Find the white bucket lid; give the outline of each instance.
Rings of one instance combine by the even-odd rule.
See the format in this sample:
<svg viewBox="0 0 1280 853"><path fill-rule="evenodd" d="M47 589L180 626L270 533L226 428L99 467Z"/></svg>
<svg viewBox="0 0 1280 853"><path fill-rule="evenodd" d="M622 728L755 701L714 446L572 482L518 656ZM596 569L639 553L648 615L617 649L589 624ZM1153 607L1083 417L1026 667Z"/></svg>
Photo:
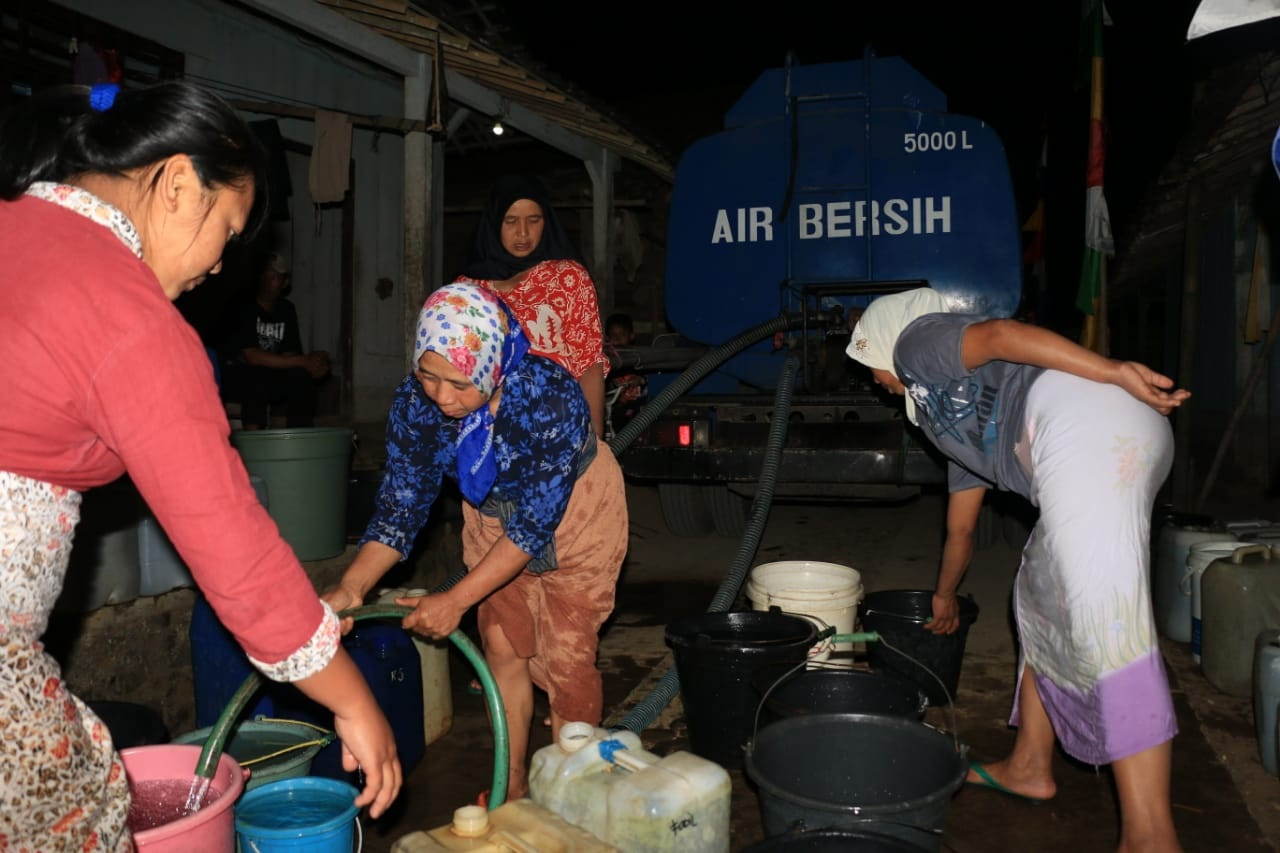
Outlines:
<svg viewBox="0 0 1280 853"><path fill-rule="evenodd" d="M748 580L747 595L754 601L777 601L782 600L805 601L818 601L834 604L846 599L855 604L863 598L863 588L859 572L853 568L835 563L799 560L774 562L760 565L753 569Z"/></svg>

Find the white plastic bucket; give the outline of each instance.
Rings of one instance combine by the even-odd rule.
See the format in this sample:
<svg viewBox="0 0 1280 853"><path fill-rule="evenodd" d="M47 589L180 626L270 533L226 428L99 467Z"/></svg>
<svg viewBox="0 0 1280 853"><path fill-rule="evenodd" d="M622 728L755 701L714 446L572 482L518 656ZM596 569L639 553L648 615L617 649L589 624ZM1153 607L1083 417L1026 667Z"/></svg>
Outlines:
<svg viewBox="0 0 1280 853"><path fill-rule="evenodd" d="M1193 544L1204 542L1234 542L1238 538L1236 534L1207 525L1168 525L1160 529L1154 556L1150 570L1154 617L1159 634L1177 642L1191 643L1190 600L1191 590L1187 568L1188 551Z"/></svg>
<svg viewBox="0 0 1280 853"><path fill-rule="evenodd" d="M820 630L834 626L836 634L853 633L857 607L864 593L859 572L851 567L828 562L798 560L767 563L755 567L749 576L746 592L754 610L765 611L774 605L785 612L802 616L817 624ZM816 660L827 660L833 650L852 652L852 643L833 644L827 641L811 656Z"/></svg>
<svg viewBox="0 0 1280 853"><path fill-rule="evenodd" d="M1184 584L1190 587L1191 650L1193 659L1196 663L1201 663L1202 639L1202 609L1201 578L1208 566L1221 557L1229 558L1242 543L1237 540L1231 541L1208 541L1193 543L1188 550Z"/></svg>

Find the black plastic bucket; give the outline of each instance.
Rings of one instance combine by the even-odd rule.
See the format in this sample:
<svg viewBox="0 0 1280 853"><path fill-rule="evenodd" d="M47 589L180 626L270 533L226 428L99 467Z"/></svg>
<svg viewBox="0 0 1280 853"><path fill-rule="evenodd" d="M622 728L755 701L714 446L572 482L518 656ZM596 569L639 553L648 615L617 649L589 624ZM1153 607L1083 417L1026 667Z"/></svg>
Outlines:
<svg viewBox="0 0 1280 853"><path fill-rule="evenodd" d="M863 830L851 829L825 829L791 833L766 839L744 849L741 853L920 853L929 849L901 839Z"/></svg>
<svg viewBox="0 0 1280 853"><path fill-rule="evenodd" d="M932 851L939 850L951 798L964 782L969 763L953 736L918 721L876 714L811 714L786 718L760 730L748 744L744 758L746 773L757 787L764 830L768 837L817 829L855 828L893 837Z"/></svg>
<svg viewBox="0 0 1280 853"><path fill-rule="evenodd" d="M808 620L772 609L768 611L742 611L706 613L669 623L665 631L665 643L672 648L692 753L731 769L742 768L743 747L752 734L759 697L753 686L756 676L777 678L790 668L803 663L817 640L818 628Z"/></svg>
<svg viewBox="0 0 1280 853"><path fill-rule="evenodd" d="M930 705L940 706L948 704L948 694L953 702L957 691L968 631L980 612L978 606L970 597L959 597L960 626L951 635L936 635L923 628L932 615L932 590L887 590L868 593L861 604L861 630L878 633L885 642L872 641L866 644L868 662L872 668L908 679L924 690Z"/></svg>
<svg viewBox="0 0 1280 853"><path fill-rule="evenodd" d="M922 719L928 703L926 694L913 682L890 673L840 668L799 669L774 680L757 677L755 684L763 703L760 716L762 726L787 717L816 713L873 713L918 720Z"/></svg>

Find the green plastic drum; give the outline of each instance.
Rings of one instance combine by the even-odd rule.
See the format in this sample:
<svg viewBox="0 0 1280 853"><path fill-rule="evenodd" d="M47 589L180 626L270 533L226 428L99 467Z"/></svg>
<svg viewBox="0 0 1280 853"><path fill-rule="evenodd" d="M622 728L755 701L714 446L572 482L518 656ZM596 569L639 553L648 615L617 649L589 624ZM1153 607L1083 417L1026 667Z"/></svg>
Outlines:
<svg viewBox="0 0 1280 853"><path fill-rule="evenodd" d="M315 427L288 429L238 430L231 433L231 441L240 454L248 471L265 481L270 499L268 511L275 520L282 536L301 560L320 560L340 554L346 546L346 511L353 432L350 428Z"/></svg>
<svg viewBox="0 0 1280 853"><path fill-rule="evenodd" d="M332 740L332 732L301 723L271 720L257 720L239 722L228 736L222 752L234 758L241 766L251 770L246 790L253 789L269 782L308 775L314 758L321 748ZM178 736L171 743L203 746L212 731L211 726Z"/></svg>

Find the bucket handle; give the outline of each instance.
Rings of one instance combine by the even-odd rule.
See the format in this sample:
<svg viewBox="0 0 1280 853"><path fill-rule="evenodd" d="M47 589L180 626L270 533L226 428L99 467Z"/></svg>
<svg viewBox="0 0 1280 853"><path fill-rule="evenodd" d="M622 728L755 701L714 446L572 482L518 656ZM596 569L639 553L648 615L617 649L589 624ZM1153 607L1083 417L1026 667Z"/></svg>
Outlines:
<svg viewBox="0 0 1280 853"><path fill-rule="evenodd" d="M944 835L944 830L929 827L925 827L901 821L897 821L874 817L841 817L840 827L856 825L872 825L891 826L897 829L905 829L920 833L935 841ZM826 825L810 827L803 818L790 823L786 831L787 835L804 833L809 831L830 828Z"/></svg>
<svg viewBox="0 0 1280 853"><path fill-rule="evenodd" d="M822 626L817 635L814 643L810 648L808 655L812 656L819 647L829 644L832 649L837 641L836 627L819 617L809 614L782 610L778 605L770 605L768 609L769 613L778 613L803 619L812 623L818 623Z"/></svg>
<svg viewBox="0 0 1280 853"><path fill-rule="evenodd" d="M885 640L877 635L877 639L883 647L906 659L929 675L938 685L947 700L951 727L951 732L957 752L962 752L958 734L957 714L954 699L943 680L931 669L923 663Z"/></svg>
<svg viewBox="0 0 1280 853"><path fill-rule="evenodd" d="M887 649L905 658L928 673L938 684L946 697L949 713L951 733L957 753L963 752L959 739L957 716L954 700L942 679L927 666L883 639L878 632L856 632L847 634L832 634L832 642L879 642ZM778 677L763 694L760 702L757 706L754 718L751 742L756 737L760 712L771 693L783 680L789 677L800 667L823 662L810 662L806 660L788 670Z"/></svg>
<svg viewBox="0 0 1280 853"><path fill-rule="evenodd" d="M317 730L317 738L289 745L264 755L238 761L243 766L248 766L266 761L295 751L309 748L314 746L322 749L332 743L337 737L335 732L329 730L306 721L280 718L273 718L259 715L254 718L258 722L295 724Z"/></svg>
<svg viewBox="0 0 1280 853"><path fill-rule="evenodd" d="M922 663L884 640L878 632L857 632L845 634L836 634L834 627L828 627L819 636L831 636L833 642L880 642L887 648L904 657L924 670L937 681L947 699L951 726L951 734L957 753L964 754L958 735L957 713L950 692L940 678L931 670ZM788 669L776 678L762 695L755 712L753 720L752 735L748 742L748 750L754 741L759 729L759 715L769 696L782 682L802 667L815 666L822 669L825 662L821 661L812 662L806 659Z"/></svg>
<svg viewBox="0 0 1280 853"><path fill-rule="evenodd" d="M1256 554L1261 554L1268 560L1272 555L1272 549L1268 546L1260 544L1241 546L1234 550L1231 556L1231 564L1238 565L1242 564L1245 557Z"/></svg>

